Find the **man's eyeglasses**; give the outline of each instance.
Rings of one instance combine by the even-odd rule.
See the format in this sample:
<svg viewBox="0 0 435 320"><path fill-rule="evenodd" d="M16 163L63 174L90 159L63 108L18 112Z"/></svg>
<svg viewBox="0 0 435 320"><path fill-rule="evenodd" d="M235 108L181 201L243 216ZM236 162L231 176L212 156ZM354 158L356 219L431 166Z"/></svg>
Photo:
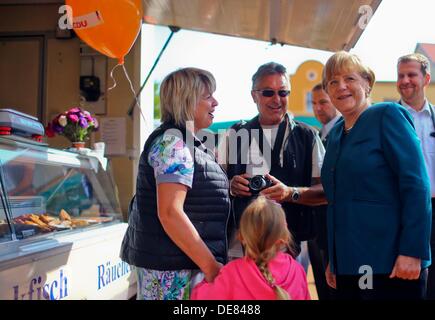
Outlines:
<svg viewBox="0 0 435 320"><path fill-rule="evenodd" d="M277 91L269 89L265 89L261 90L254 90L252 91L261 92L262 96L265 97L273 97L275 94L276 93L281 97L286 97L290 94L290 90L279 90Z"/></svg>

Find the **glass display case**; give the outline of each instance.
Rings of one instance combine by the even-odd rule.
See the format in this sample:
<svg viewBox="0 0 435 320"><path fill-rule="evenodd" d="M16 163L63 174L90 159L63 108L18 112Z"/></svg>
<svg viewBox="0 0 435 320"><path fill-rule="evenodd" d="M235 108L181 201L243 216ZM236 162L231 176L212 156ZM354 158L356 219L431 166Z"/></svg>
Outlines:
<svg viewBox="0 0 435 320"><path fill-rule="evenodd" d="M0 242L8 241L14 239L23 239L43 234L69 231L81 228L86 228L120 220L121 212L115 186L107 164L106 159L89 156L31 145L7 139L0 139L0 175L2 203L0 237Z"/></svg>
<svg viewBox="0 0 435 320"><path fill-rule="evenodd" d="M130 267L119 260L119 251L126 225L123 221L116 188L107 159L93 152L86 155L49 148L39 143L0 137L0 299L93 299L129 298L134 283ZM59 291L55 294L41 290L39 297L35 294L30 295L29 282L34 289L37 283L43 282L52 284L56 281L67 284L66 280L59 279L59 271L63 278L75 279L75 287L68 281L69 289L66 294ZM38 274L28 274L28 279L23 279L22 272L28 269ZM107 289L118 279L114 292ZM86 288L88 282L96 283L95 288ZM81 287L77 279L84 279ZM50 280L51 276L58 280Z"/></svg>

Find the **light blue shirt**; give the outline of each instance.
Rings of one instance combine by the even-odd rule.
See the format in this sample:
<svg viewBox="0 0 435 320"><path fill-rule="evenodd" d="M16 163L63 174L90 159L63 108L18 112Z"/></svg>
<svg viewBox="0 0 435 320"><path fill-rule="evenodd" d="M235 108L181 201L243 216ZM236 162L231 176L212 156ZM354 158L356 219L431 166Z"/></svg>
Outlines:
<svg viewBox="0 0 435 320"><path fill-rule="evenodd" d="M330 131L338 120L339 119L341 118L341 115L339 114L336 116L321 128L320 133L320 137L323 141L326 138Z"/></svg>

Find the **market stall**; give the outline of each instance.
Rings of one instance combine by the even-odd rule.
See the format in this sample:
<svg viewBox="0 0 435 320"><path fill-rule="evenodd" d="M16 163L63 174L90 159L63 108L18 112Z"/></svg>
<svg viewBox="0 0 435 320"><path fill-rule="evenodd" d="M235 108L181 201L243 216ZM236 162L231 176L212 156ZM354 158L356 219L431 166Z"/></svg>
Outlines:
<svg viewBox="0 0 435 320"><path fill-rule="evenodd" d="M135 278L129 265L119 260L119 250L127 224L123 222L116 188L107 159L100 154L89 150L84 154L50 148L44 143L33 140L22 135L8 134L0 137L0 293L0 299L31 300L88 299L126 299L135 295Z"/></svg>

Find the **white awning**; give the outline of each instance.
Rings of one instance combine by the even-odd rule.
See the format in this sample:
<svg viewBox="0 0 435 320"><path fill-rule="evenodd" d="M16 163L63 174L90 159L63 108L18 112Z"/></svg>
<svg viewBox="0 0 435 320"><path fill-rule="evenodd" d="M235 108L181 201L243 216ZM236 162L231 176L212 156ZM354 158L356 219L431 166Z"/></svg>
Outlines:
<svg viewBox="0 0 435 320"><path fill-rule="evenodd" d="M143 0L144 8L144 22L152 24L173 26L191 30L261 40L274 43L285 44L330 51L349 50L355 45L362 33L369 17L375 12L382 0Z"/></svg>

